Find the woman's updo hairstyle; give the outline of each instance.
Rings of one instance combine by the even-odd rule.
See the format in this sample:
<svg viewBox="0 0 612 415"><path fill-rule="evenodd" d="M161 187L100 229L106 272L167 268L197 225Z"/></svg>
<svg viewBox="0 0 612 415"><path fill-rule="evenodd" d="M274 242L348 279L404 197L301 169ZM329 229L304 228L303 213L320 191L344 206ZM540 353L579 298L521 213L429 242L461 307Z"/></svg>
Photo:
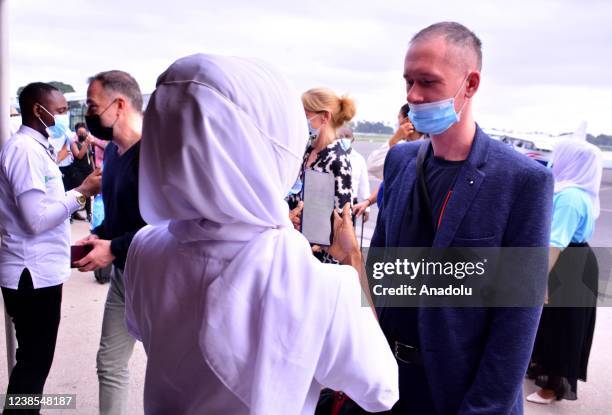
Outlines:
<svg viewBox="0 0 612 415"><path fill-rule="evenodd" d="M331 115L331 124L334 129L339 128L354 117L356 112L356 107L353 99L345 95L340 97L334 93L331 89L322 87L310 89L302 94L302 102L305 110L312 112L328 111Z"/></svg>

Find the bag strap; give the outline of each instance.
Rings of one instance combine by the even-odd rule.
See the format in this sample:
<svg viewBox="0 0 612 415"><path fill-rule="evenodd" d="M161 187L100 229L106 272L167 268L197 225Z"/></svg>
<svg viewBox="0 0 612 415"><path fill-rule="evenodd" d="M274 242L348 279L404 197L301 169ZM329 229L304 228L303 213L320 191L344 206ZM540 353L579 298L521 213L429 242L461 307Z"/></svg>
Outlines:
<svg viewBox="0 0 612 415"><path fill-rule="evenodd" d="M425 202L425 208L429 215L430 219L432 219L433 211L432 205L426 183L425 179L424 168L424 162L429 152L430 140L428 139L423 142L420 146L417 154L416 163L416 177L418 189L420 198L419 199Z"/></svg>

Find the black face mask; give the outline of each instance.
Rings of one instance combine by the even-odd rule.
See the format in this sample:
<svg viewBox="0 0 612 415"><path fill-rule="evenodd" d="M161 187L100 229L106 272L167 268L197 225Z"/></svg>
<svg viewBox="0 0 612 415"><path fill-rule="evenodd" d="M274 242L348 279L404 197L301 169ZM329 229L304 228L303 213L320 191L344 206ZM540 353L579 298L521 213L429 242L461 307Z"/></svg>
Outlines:
<svg viewBox="0 0 612 415"><path fill-rule="evenodd" d="M85 116L85 120L88 128L92 135L100 139L108 141L112 140L113 136L113 127L106 127L102 126L100 116L101 115L96 114L92 115Z"/></svg>
<svg viewBox="0 0 612 415"><path fill-rule="evenodd" d="M81 142L85 141L86 137L86 135L78 135L78 139L80 143Z"/></svg>
<svg viewBox="0 0 612 415"><path fill-rule="evenodd" d="M100 114L86 115L85 118L86 124L88 129L92 135L98 138L103 140L110 141L113 139L113 127L106 127L102 126L101 121L101 115L105 113L116 101L115 98Z"/></svg>

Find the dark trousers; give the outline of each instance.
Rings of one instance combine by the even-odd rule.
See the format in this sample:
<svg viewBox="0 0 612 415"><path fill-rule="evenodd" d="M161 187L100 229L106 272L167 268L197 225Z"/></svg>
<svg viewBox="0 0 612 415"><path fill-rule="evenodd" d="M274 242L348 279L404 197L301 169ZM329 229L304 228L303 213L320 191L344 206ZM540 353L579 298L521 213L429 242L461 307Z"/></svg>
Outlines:
<svg viewBox="0 0 612 415"><path fill-rule="evenodd" d="M399 378L399 389L400 399L390 411L379 412L375 415L440 415L436 411L424 369L421 365L408 364L398 360ZM316 410L315 415L362 415L369 414L374 415L374 413L367 412L352 401L345 395L338 396L339 394L329 389L324 389L321 394Z"/></svg>
<svg viewBox="0 0 612 415"><path fill-rule="evenodd" d="M62 284L50 287L34 289L29 269L24 269L21 275L17 290L2 287L2 293L4 300L7 314L11 317L15 327L17 343L16 358L16 364L11 373L6 394L41 394L53 360L60 318L62 293ZM5 410L3 414L23 414L32 413L37 414L39 410Z"/></svg>
<svg viewBox="0 0 612 415"><path fill-rule="evenodd" d="M398 361L399 377L399 391L400 399L390 412L391 415L437 415L429 386L423 366L409 364Z"/></svg>

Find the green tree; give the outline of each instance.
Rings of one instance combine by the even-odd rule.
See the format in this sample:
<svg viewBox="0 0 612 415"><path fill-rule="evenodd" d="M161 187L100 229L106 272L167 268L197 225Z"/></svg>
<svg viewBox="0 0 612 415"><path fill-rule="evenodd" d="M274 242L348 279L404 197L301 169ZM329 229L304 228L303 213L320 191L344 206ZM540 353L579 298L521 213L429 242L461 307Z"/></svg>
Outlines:
<svg viewBox="0 0 612 415"><path fill-rule="evenodd" d="M608 151L612 150L612 136L608 135L601 134L596 137L588 133L587 137L587 141L588 141L598 146L603 150L608 150Z"/></svg>
<svg viewBox="0 0 612 415"><path fill-rule="evenodd" d="M390 127L385 125L381 122L358 121L354 128L354 132L360 133L381 134L393 134L393 129Z"/></svg>

